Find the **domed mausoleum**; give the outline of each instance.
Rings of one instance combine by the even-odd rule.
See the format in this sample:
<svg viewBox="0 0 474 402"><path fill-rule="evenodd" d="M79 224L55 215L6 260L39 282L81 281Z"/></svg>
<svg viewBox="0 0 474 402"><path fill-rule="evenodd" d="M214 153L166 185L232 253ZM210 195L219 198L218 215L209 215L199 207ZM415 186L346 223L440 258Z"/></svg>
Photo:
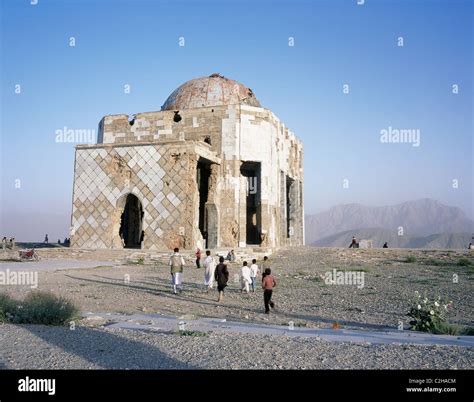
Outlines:
<svg viewBox="0 0 474 402"><path fill-rule="evenodd" d="M139 113L130 118L125 114L106 116L100 121L97 144L76 146L71 233L71 246L85 248L137 248L162 250L177 247L186 249L260 247L267 249L283 246L304 244L303 173L303 145L269 109L262 107L251 89L240 83L217 74L213 75L191 80L178 87L165 101L160 111Z"/></svg>

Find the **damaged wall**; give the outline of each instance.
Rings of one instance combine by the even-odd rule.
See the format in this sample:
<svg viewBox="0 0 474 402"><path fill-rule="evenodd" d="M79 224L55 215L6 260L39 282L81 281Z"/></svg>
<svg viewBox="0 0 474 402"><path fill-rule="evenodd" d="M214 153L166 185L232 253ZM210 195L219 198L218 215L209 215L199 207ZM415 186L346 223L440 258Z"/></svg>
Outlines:
<svg viewBox="0 0 474 402"><path fill-rule="evenodd" d="M196 201L195 182L194 178L197 158L193 142L184 147L173 144L162 145L120 146L79 146L76 151L75 183L74 184L71 245L75 247L96 248L122 248L119 235L120 221L127 194L131 193L138 197L142 205L144 213L142 226L144 232L143 247L149 249L169 249L175 247L190 247L195 242L194 217L194 208Z"/></svg>
<svg viewBox="0 0 474 402"><path fill-rule="evenodd" d="M286 245L300 245L304 243L304 208L302 196L299 191L300 185L303 181L303 146L293 133L286 128L272 112L266 109L242 105L240 123L240 151L239 158L244 161L261 161L261 178L262 230L266 230L264 246L275 247ZM292 196L293 200L293 213L292 217L293 227L292 234L288 238L286 228L286 191L283 182L286 175L296 182L295 192Z"/></svg>
<svg viewBox="0 0 474 402"><path fill-rule="evenodd" d="M259 163L258 196L258 214L259 238L263 247L274 247L304 244L303 167L303 145L269 109L239 104L191 109L138 113L132 118L125 114L104 117L99 124L98 145L76 147L76 158L71 240L72 246L95 248L122 248L119 235L120 221L127 193L132 193L138 197L143 207L144 249L170 249L174 247L193 249L203 238L199 226L200 195L196 178L198 160L207 160L210 164L209 191L205 205L206 222L213 230L207 230L209 245L213 247L237 248L247 246L248 221L247 207L250 178L243 175L241 170L243 163ZM287 203L286 176L295 182L291 196L291 218L293 229L291 235L287 235Z"/></svg>
<svg viewBox="0 0 474 402"><path fill-rule="evenodd" d="M126 114L110 115L103 118L99 124L98 142L106 144L116 144L155 143L175 141L200 141L210 143L212 150L220 153L222 138L222 123L228 116L228 106L205 107L197 109L138 113L130 117Z"/></svg>

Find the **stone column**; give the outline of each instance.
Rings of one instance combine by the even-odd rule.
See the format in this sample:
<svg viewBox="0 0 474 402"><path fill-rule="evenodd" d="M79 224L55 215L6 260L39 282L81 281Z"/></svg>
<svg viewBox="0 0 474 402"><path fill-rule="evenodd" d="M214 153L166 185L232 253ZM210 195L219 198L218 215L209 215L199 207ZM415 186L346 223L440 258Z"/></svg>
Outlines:
<svg viewBox="0 0 474 402"><path fill-rule="evenodd" d="M207 230L207 248L215 248L219 246L219 209L218 211L219 197L217 190L217 185L219 174L219 170L220 166L214 163L210 165L211 172L209 180L208 194L208 198L206 204Z"/></svg>

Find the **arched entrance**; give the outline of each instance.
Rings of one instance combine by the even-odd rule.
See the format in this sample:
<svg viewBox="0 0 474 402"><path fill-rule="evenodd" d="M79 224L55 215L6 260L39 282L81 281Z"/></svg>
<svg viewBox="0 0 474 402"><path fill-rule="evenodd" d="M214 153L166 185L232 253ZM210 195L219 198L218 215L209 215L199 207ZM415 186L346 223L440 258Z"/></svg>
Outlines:
<svg viewBox="0 0 474 402"><path fill-rule="evenodd" d="M143 239L142 232L143 210L140 200L134 194L128 194L126 200L124 209L121 218L121 223L119 233L120 236L123 240L124 248L141 248L141 242Z"/></svg>

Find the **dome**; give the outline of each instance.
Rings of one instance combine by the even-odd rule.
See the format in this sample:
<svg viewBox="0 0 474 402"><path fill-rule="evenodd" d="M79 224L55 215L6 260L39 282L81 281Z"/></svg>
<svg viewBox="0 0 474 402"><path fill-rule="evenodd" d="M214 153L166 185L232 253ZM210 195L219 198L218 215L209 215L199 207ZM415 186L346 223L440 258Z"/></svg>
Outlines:
<svg viewBox="0 0 474 402"><path fill-rule="evenodd" d="M252 106L260 107L260 103L256 98L251 89L236 81L229 79L218 74L213 74L208 77L197 78L186 82L175 90L166 100L161 109L164 110L178 110L214 106L237 104L244 104Z"/></svg>

